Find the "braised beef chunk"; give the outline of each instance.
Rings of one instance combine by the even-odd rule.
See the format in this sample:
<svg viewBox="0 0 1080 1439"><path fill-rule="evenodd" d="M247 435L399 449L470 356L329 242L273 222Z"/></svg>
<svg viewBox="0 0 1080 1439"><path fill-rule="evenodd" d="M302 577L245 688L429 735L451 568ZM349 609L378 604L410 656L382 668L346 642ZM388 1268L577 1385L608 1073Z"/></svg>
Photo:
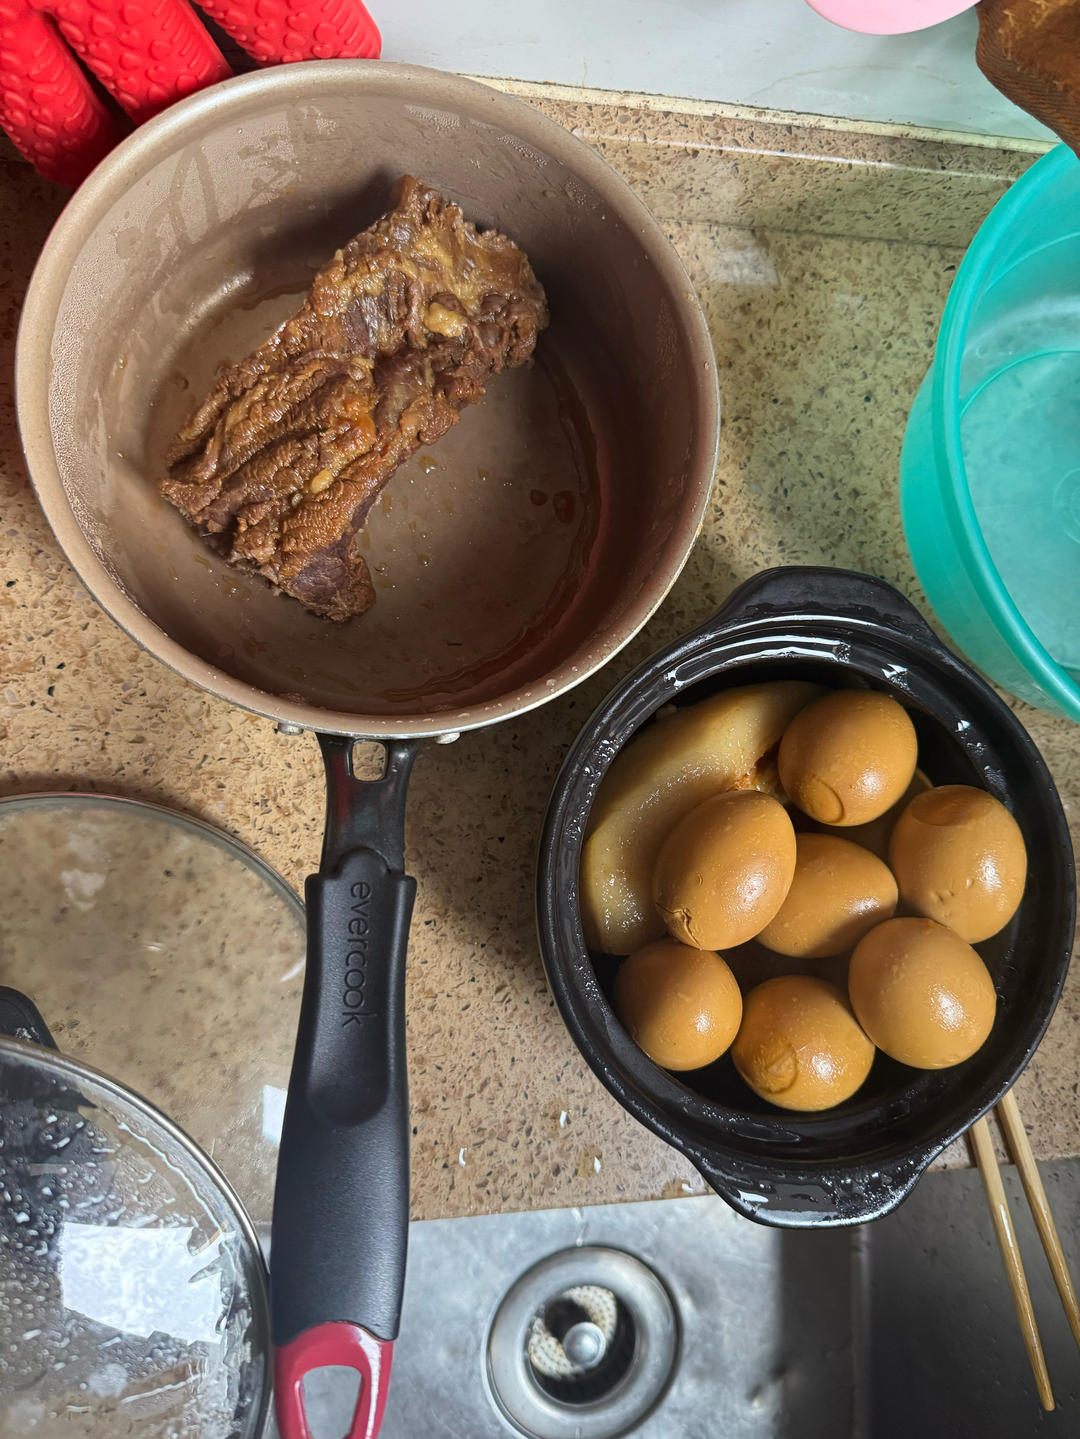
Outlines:
<svg viewBox="0 0 1080 1439"><path fill-rule="evenodd" d="M421 445L430 445L456 423L461 408L480 399L489 376L527 361L547 320L545 297L524 253L501 233L477 231L459 209L409 175L396 184L393 210L336 254L320 271L302 308L248 358L222 369L212 392L173 439L161 491L215 547L237 565L257 571L315 613L341 622L368 609L375 599L370 574L353 541L375 499L397 467Z"/></svg>

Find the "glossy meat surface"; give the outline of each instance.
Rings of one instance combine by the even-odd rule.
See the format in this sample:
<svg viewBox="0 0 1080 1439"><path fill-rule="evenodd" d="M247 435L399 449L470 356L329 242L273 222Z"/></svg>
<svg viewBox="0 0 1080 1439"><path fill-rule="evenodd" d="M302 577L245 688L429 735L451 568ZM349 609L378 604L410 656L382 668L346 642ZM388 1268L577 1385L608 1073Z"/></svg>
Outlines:
<svg viewBox="0 0 1080 1439"><path fill-rule="evenodd" d="M375 601L371 577L354 539L380 491L400 464L422 445L431 445L455 423L463 406L480 400L490 375L528 361L548 317L544 294L522 250L496 231L479 232L452 203L407 175L395 186L394 209L340 251L320 270L302 307L251 355L222 369L210 394L179 432L167 452L162 492L217 550L238 566L255 570L317 614L342 622L366 610Z"/></svg>

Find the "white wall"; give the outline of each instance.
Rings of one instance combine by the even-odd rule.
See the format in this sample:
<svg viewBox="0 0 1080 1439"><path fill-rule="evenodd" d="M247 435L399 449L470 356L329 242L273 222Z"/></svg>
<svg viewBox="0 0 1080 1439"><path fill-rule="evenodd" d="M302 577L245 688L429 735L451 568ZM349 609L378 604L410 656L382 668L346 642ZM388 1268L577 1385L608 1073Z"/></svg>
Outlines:
<svg viewBox="0 0 1080 1439"><path fill-rule="evenodd" d="M974 60L976 21L972 11L940 26L910 36L870 37L839 30L819 17L801 0L454 0L448 5L426 0L366 0L384 35L384 57L468 73L609 89L621 89L788 110L1032 138L1046 137L1047 131L999 94L980 74Z"/></svg>

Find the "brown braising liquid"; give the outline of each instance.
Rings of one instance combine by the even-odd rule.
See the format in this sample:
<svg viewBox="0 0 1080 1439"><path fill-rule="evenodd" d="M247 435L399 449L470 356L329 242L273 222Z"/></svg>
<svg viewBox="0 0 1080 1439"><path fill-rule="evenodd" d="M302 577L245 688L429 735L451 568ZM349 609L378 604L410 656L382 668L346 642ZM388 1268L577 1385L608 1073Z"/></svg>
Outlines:
<svg viewBox="0 0 1080 1439"><path fill-rule="evenodd" d="M588 564L597 529L601 491L596 444L585 409L557 353L542 338L532 372L522 372L535 389L541 381L550 387L561 443L539 462L544 471L562 467L561 506L551 505L547 516L536 518L524 512L526 506L535 511L538 488L515 475L501 478L498 456L477 467L474 498L463 493L473 488L467 471L447 477L443 485L467 511L494 486L504 501L499 513L504 522L488 541L505 547L507 555L541 544L551 562L550 571L557 578L553 587L531 585L536 569L524 560L514 586L519 619L514 633L500 648L412 685L386 689L383 696L395 706L428 707L442 702L459 703L486 680L500 675L506 689L513 686L512 674L527 660L531 671L536 650L568 622ZM480 562L471 576L471 588L459 597L464 613L479 613L490 601L490 577ZM502 375L493 380L478 412L491 400L494 388L513 376ZM442 441L429 456L437 463ZM438 564L437 543L430 563Z"/></svg>

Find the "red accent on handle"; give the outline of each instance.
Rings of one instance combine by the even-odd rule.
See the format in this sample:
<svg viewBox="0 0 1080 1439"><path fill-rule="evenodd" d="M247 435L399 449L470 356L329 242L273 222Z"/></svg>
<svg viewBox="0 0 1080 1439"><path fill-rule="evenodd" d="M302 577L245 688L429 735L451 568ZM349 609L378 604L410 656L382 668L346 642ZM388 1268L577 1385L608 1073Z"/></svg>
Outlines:
<svg viewBox="0 0 1080 1439"><path fill-rule="evenodd" d="M343 1322L331 1322L308 1329L287 1344L276 1346L274 1360L275 1382L275 1413L281 1439L312 1439L304 1408L302 1381L309 1372L327 1366L343 1366L356 1369L361 1380L357 1403L346 1439L375 1439L381 1426L388 1392L393 1342L380 1340L359 1326Z"/></svg>

